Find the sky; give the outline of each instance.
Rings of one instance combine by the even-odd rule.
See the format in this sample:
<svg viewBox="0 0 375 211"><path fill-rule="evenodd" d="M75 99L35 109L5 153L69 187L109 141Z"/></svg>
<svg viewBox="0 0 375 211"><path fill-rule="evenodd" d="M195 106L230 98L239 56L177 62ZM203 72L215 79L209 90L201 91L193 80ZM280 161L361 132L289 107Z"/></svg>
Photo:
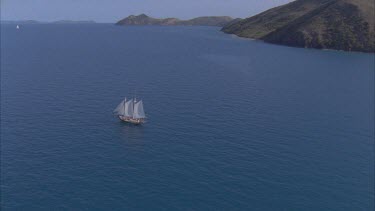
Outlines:
<svg viewBox="0 0 375 211"><path fill-rule="evenodd" d="M1 20L30 20L45 21L68 20L93 20L97 22L106 22L110 23L115 22L129 15L135 15L144 13L150 16L159 18L172 17L183 19L187 19L202 16L230 16L235 18L239 17L242 18L251 16L273 7L287 3L293 0L0 0L1 8Z"/></svg>

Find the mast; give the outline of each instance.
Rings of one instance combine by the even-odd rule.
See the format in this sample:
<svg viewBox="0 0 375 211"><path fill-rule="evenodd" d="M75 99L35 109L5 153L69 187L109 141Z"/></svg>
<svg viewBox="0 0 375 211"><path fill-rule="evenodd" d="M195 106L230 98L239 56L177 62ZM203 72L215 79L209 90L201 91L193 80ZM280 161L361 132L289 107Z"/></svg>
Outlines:
<svg viewBox="0 0 375 211"><path fill-rule="evenodd" d="M143 119L145 118L144 107L143 109L143 104L142 100L139 100L139 101L135 103L134 114L134 118L137 119Z"/></svg>
<svg viewBox="0 0 375 211"><path fill-rule="evenodd" d="M125 115L126 109L126 96L123 102L123 104L124 110L123 115Z"/></svg>
<svg viewBox="0 0 375 211"><path fill-rule="evenodd" d="M134 94L133 107L133 112L132 117L134 120L134 115L135 111L134 113L135 109L135 105L137 100L136 99L136 89L134 89Z"/></svg>
<svg viewBox="0 0 375 211"><path fill-rule="evenodd" d="M136 96L136 89L134 89L134 96L133 109L133 119L134 117L134 113L136 112L134 112L136 101L137 103Z"/></svg>
<svg viewBox="0 0 375 211"><path fill-rule="evenodd" d="M124 105L125 109L124 112L124 116L128 117L132 117L133 115L133 107L132 102L133 104L133 99L131 99L126 102L125 103L125 107Z"/></svg>

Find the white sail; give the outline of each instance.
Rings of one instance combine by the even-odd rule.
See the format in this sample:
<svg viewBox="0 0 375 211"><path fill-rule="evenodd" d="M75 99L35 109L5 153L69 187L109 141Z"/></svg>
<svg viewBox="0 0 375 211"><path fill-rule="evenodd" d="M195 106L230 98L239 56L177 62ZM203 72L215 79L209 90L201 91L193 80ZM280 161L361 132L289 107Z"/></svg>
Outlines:
<svg viewBox="0 0 375 211"><path fill-rule="evenodd" d="M122 101L121 102L116 108L113 112L114 113L118 115L125 115L125 105L126 105L125 103L126 99Z"/></svg>
<svg viewBox="0 0 375 211"><path fill-rule="evenodd" d="M132 117L133 115L133 107L134 107L133 103L133 99L130 100L125 103L124 116L128 117Z"/></svg>
<svg viewBox="0 0 375 211"><path fill-rule="evenodd" d="M134 113L133 118L137 118L135 119L141 118L145 118L145 115L143 105L142 100L139 101L134 104Z"/></svg>

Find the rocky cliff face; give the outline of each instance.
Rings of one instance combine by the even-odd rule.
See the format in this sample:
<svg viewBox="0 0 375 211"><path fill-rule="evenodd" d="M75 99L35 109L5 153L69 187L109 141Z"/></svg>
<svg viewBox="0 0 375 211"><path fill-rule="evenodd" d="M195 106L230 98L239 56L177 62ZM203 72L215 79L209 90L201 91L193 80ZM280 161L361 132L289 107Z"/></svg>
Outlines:
<svg viewBox="0 0 375 211"><path fill-rule="evenodd" d="M298 47L331 49L351 51L375 52L374 13L374 0L298 0L291 3L278 7L272 9L255 16L225 26L222 31L244 37L259 39L272 43Z"/></svg>

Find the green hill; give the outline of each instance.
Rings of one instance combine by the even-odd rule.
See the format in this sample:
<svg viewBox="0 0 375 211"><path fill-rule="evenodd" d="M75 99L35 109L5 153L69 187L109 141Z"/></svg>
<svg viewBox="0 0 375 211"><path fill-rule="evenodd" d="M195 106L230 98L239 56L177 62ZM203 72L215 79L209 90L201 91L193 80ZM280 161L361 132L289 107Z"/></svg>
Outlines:
<svg viewBox="0 0 375 211"><path fill-rule="evenodd" d="M131 15L121 20L116 23L118 25L190 25L211 26L224 26L234 20L233 19L233 18L226 16L214 16L200 17L188 20L182 20L175 18L171 18L159 19L150 17L144 14L142 14L137 16Z"/></svg>
<svg viewBox="0 0 375 211"><path fill-rule="evenodd" d="M266 42L291 46L299 47L353 51L375 52L374 13L374 0L298 0L288 4L274 8L252 17L225 26L222 31L244 37L264 40Z"/></svg>

